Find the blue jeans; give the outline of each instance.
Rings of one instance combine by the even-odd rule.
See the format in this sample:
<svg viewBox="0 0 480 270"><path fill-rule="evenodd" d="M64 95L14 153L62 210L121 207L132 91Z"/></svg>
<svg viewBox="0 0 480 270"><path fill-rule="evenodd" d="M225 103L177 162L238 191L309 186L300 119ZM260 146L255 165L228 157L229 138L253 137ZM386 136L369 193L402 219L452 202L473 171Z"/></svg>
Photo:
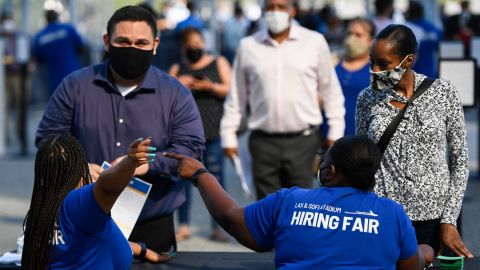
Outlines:
<svg viewBox="0 0 480 270"><path fill-rule="evenodd" d="M215 140L211 140L206 142L206 149L203 156L203 163L208 171L217 178L220 184L224 187L223 176L223 165L224 159L223 150L220 143L220 139ZM191 193L191 186L192 186L190 181L184 181L185 189L186 201L180 206L179 211L179 220L180 224L189 224L190 220L190 216L189 215L190 211ZM212 227L218 226L214 221Z"/></svg>

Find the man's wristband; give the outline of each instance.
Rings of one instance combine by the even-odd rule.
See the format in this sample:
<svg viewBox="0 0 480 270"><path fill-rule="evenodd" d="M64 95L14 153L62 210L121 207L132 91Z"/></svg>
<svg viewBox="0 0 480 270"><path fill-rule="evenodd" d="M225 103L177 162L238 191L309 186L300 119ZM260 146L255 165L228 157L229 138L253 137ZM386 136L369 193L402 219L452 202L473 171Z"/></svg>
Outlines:
<svg viewBox="0 0 480 270"><path fill-rule="evenodd" d="M191 177L191 181L193 186L197 187L198 183L198 177L202 174L208 172L208 170L204 168L201 168L196 171L195 171Z"/></svg>

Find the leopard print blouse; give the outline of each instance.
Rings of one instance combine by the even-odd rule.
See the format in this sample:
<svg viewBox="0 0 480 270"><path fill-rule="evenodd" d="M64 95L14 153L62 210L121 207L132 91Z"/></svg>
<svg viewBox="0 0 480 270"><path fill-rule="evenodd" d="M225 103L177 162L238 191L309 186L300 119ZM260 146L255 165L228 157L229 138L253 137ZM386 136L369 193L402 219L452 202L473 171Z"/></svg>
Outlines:
<svg viewBox="0 0 480 270"><path fill-rule="evenodd" d="M383 155L380 169L376 174L376 183L375 192L380 195L388 197L402 204L412 221L430 220L440 218L442 223L456 224L456 220L460 212L468 177L468 157L466 139L466 129L463 110L457 89L448 81L441 79L437 79L430 88L414 101L407 110L403 120L398 127ZM361 135L367 135L377 143L387 126L400 110L388 102L394 100L406 103L407 99L392 89L384 91L376 91L369 87L361 92L357 99L356 124L356 134ZM415 72L415 90L425 77Z"/></svg>

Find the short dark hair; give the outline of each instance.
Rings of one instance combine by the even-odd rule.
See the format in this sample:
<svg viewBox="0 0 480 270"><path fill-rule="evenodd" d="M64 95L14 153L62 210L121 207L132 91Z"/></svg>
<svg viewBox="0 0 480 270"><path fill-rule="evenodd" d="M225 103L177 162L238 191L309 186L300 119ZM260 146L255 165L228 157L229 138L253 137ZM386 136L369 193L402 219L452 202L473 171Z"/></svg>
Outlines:
<svg viewBox="0 0 480 270"><path fill-rule="evenodd" d="M45 13L45 17L48 23L53 23L57 21L59 16L57 12L53 10L47 10Z"/></svg>
<svg viewBox="0 0 480 270"><path fill-rule="evenodd" d="M384 13L387 9L392 8L393 6L394 1L392 0L376 0L374 4L377 15L378 14Z"/></svg>
<svg viewBox="0 0 480 270"><path fill-rule="evenodd" d="M196 8L196 6L194 2L190 0L188 1L187 1L186 5L187 9L191 12L194 12Z"/></svg>
<svg viewBox="0 0 480 270"><path fill-rule="evenodd" d="M406 14L407 15L407 19L411 20L422 19L424 16L424 9L423 4L417 1L410 1L409 3L409 7Z"/></svg>
<svg viewBox="0 0 480 270"><path fill-rule="evenodd" d="M396 53L402 57L406 57L408 55L412 54L416 54L418 49L418 44L415 36L412 30L408 27L404 25L394 24L390 24L379 33L376 37L377 40L381 39L385 39L389 41L394 49Z"/></svg>
<svg viewBox="0 0 480 270"><path fill-rule="evenodd" d="M115 26L120 22L125 21L144 21L150 26L154 39L157 35L157 28L155 19L151 12L142 7L137 6L133 6L129 5L131 6L126 6L116 10L109 20L107 24L107 34L110 38L115 30Z"/></svg>
<svg viewBox="0 0 480 270"><path fill-rule="evenodd" d="M370 139L366 136L346 136L336 141L327 153L331 159L332 163L337 171L344 176L347 185L364 191L372 191L375 185L375 175L380 166L381 159L381 155L377 145Z"/></svg>
<svg viewBox="0 0 480 270"><path fill-rule="evenodd" d="M180 33L180 38L182 45L185 45L189 37L194 34L198 34L203 40L203 37L201 31L197 28L193 27L189 27L185 29Z"/></svg>

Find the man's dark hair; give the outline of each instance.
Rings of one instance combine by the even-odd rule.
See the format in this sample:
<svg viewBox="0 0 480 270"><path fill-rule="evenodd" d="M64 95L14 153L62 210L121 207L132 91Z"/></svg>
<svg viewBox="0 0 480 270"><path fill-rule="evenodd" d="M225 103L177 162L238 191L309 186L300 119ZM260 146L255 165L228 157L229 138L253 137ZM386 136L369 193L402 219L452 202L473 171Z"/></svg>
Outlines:
<svg viewBox="0 0 480 270"><path fill-rule="evenodd" d="M53 10L47 10L45 13L45 17L47 21L47 23L53 23L57 21L59 16L57 12Z"/></svg>
<svg viewBox="0 0 480 270"><path fill-rule="evenodd" d="M380 152L376 144L366 136L346 136L336 141L327 153L331 159L332 163L337 171L344 176L344 179L347 185L364 191L372 191L375 185L375 174L380 166L381 158Z"/></svg>
<svg viewBox="0 0 480 270"><path fill-rule="evenodd" d="M460 2L460 3L462 10L468 10L470 6L470 1L464 0Z"/></svg>
<svg viewBox="0 0 480 270"><path fill-rule="evenodd" d="M408 27L404 25L392 24L382 30L376 37L377 40L384 39L390 42L396 53L402 57L406 57L408 55L417 53L418 45L416 38L412 30Z"/></svg>
<svg viewBox="0 0 480 270"><path fill-rule="evenodd" d="M236 1L234 4L234 16L239 17L243 16L243 10L239 1Z"/></svg>
<svg viewBox="0 0 480 270"><path fill-rule="evenodd" d="M393 8L393 0L376 0L374 4L377 16L378 14L382 14L389 10Z"/></svg>
<svg viewBox="0 0 480 270"><path fill-rule="evenodd" d="M187 2L186 6L188 10L192 13L195 11L196 6L194 2L192 1L187 1Z"/></svg>
<svg viewBox="0 0 480 270"><path fill-rule="evenodd" d="M22 262L22 269L47 269L52 255L51 250L52 240L54 236L55 225L58 225L59 210L64 200L68 193L76 188L79 184L88 185L91 181L87 159L80 143L72 135L60 135L43 140L40 144L35 161L35 177L30 207L24 221L24 233L25 237L23 251Z"/></svg>
<svg viewBox="0 0 480 270"><path fill-rule="evenodd" d="M407 19L411 20L415 20L424 18L424 9L423 4L417 1L410 1L409 3L409 7L406 14L407 15Z"/></svg>
<svg viewBox="0 0 480 270"><path fill-rule="evenodd" d="M116 26L119 22L126 21L144 21L150 26L154 39L157 35L157 28L155 19L151 12L142 7L136 6L126 6L121 8L114 12L114 13L109 20L107 26L107 35L111 38Z"/></svg>

